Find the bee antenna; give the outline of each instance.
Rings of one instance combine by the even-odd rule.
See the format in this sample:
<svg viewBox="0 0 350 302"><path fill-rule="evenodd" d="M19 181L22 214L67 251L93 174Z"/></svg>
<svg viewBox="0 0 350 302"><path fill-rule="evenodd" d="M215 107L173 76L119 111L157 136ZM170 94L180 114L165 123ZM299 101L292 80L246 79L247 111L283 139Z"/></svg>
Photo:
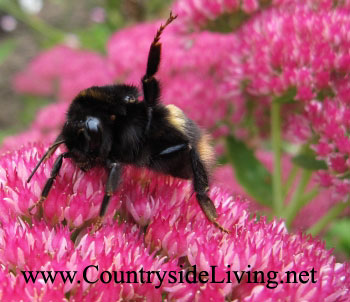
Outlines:
<svg viewBox="0 0 350 302"><path fill-rule="evenodd" d="M60 145L66 141L63 140L59 140L61 141L57 141L52 144L47 151L42 157L38 163L35 167L30 175L27 180L27 184L28 183L30 182L32 177L33 177L37 170L44 160L48 159L54 153L58 147Z"/></svg>

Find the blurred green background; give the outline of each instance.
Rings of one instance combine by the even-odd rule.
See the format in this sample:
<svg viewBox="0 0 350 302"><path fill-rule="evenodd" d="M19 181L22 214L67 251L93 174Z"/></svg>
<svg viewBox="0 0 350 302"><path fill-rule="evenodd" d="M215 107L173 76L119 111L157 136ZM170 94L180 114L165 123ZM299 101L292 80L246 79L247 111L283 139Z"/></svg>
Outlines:
<svg viewBox="0 0 350 302"><path fill-rule="evenodd" d="M104 54L106 42L109 36L118 29L134 23L168 15L171 0L76 0L72 1L66 0L0 0L0 129L0 143L5 136L19 132L27 127L33 119L38 109L55 100L20 95L12 89L12 79L15 74L25 68L30 61L43 49L48 48L60 42L71 44L79 43L83 49L91 49Z"/></svg>

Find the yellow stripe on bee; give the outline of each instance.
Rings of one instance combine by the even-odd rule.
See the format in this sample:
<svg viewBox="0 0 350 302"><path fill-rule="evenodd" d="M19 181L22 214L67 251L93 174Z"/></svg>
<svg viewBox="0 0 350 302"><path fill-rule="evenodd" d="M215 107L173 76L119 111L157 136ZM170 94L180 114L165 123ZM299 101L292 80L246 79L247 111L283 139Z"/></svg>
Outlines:
<svg viewBox="0 0 350 302"><path fill-rule="evenodd" d="M215 163L215 154L210 142L211 140L211 136L206 133L202 133L202 135L199 140L197 144L197 149L201 159L204 162L208 172L212 169Z"/></svg>
<svg viewBox="0 0 350 302"><path fill-rule="evenodd" d="M86 89L81 91L78 95L78 97L80 96L82 97L87 96L91 97L95 99L101 100L105 100L106 98L106 96L104 94L97 90L93 88L88 88Z"/></svg>
<svg viewBox="0 0 350 302"><path fill-rule="evenodd" d="M169 114L167 118L168 122L178 130L183 133L186 133L185 128L187 118L186 117L182 110L177 107L174 105L171 104L166 106L167 110L168 109Z"/></svg>

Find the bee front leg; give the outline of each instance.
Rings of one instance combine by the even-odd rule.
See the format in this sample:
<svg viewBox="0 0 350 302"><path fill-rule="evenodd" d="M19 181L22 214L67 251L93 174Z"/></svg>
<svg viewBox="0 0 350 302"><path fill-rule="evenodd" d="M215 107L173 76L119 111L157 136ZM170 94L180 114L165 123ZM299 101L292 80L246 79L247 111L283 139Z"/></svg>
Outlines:
<svg viewBox="0 0 350 302"><path fill-rule="evenodd" d="M51 171L50 178L47 180L45 185L42 191L41 196L38 202L28 209L29 213L31 213L34 208L39 207L39 211L41 216L43 211L42 206L43 203L47 197L52 187L53 183L59 172L61 168L63 160L63 158L67 158L71 156L69 152L66 152L58 156L55 162Z"/></svg>
<svg viewBox="0 0 350 302"><path fill-rule="evenodd" d="M97 230L101 228L103 220L103 218L105 214L111 197L117 188L120 182L122 169L122 165L116 162L112 162L108 164L108 166L109 172L106 185L105 188L105 194L100 208L99 215L93 225L92 233L96 232Z"/></svg>
<svg viewBox="0 0 350 302"><path fill-rule="evenodd" d="M216 221L217 215L216 209L212 201L208 196L209 186L208 176L205 168L196 149L190 146L190 154L192 167L193 177L193 182L194 190L196 193L196 198L201 208L205 214L209 221L210 221L216 226L224 232L228 233L230 232L223 227Z"/></svg>

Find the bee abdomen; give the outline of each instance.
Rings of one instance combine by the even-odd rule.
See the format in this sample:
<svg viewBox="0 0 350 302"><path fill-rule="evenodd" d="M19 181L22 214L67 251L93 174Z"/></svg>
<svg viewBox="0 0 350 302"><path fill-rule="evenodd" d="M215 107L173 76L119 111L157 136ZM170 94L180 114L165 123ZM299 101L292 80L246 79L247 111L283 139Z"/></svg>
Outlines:
<svg viewBox="0 0 350 302"><path fill-rule="evenodd" d="M215 163L215 154L212 146L211 145L211 136L201 129L190 119L185 115L181 109L176 106L171 104L166 106L168 113L167 120L171 125L185 136L188 140L191 145L196 148L199 155L204 164L208 173L211 170Z"/></svg>

